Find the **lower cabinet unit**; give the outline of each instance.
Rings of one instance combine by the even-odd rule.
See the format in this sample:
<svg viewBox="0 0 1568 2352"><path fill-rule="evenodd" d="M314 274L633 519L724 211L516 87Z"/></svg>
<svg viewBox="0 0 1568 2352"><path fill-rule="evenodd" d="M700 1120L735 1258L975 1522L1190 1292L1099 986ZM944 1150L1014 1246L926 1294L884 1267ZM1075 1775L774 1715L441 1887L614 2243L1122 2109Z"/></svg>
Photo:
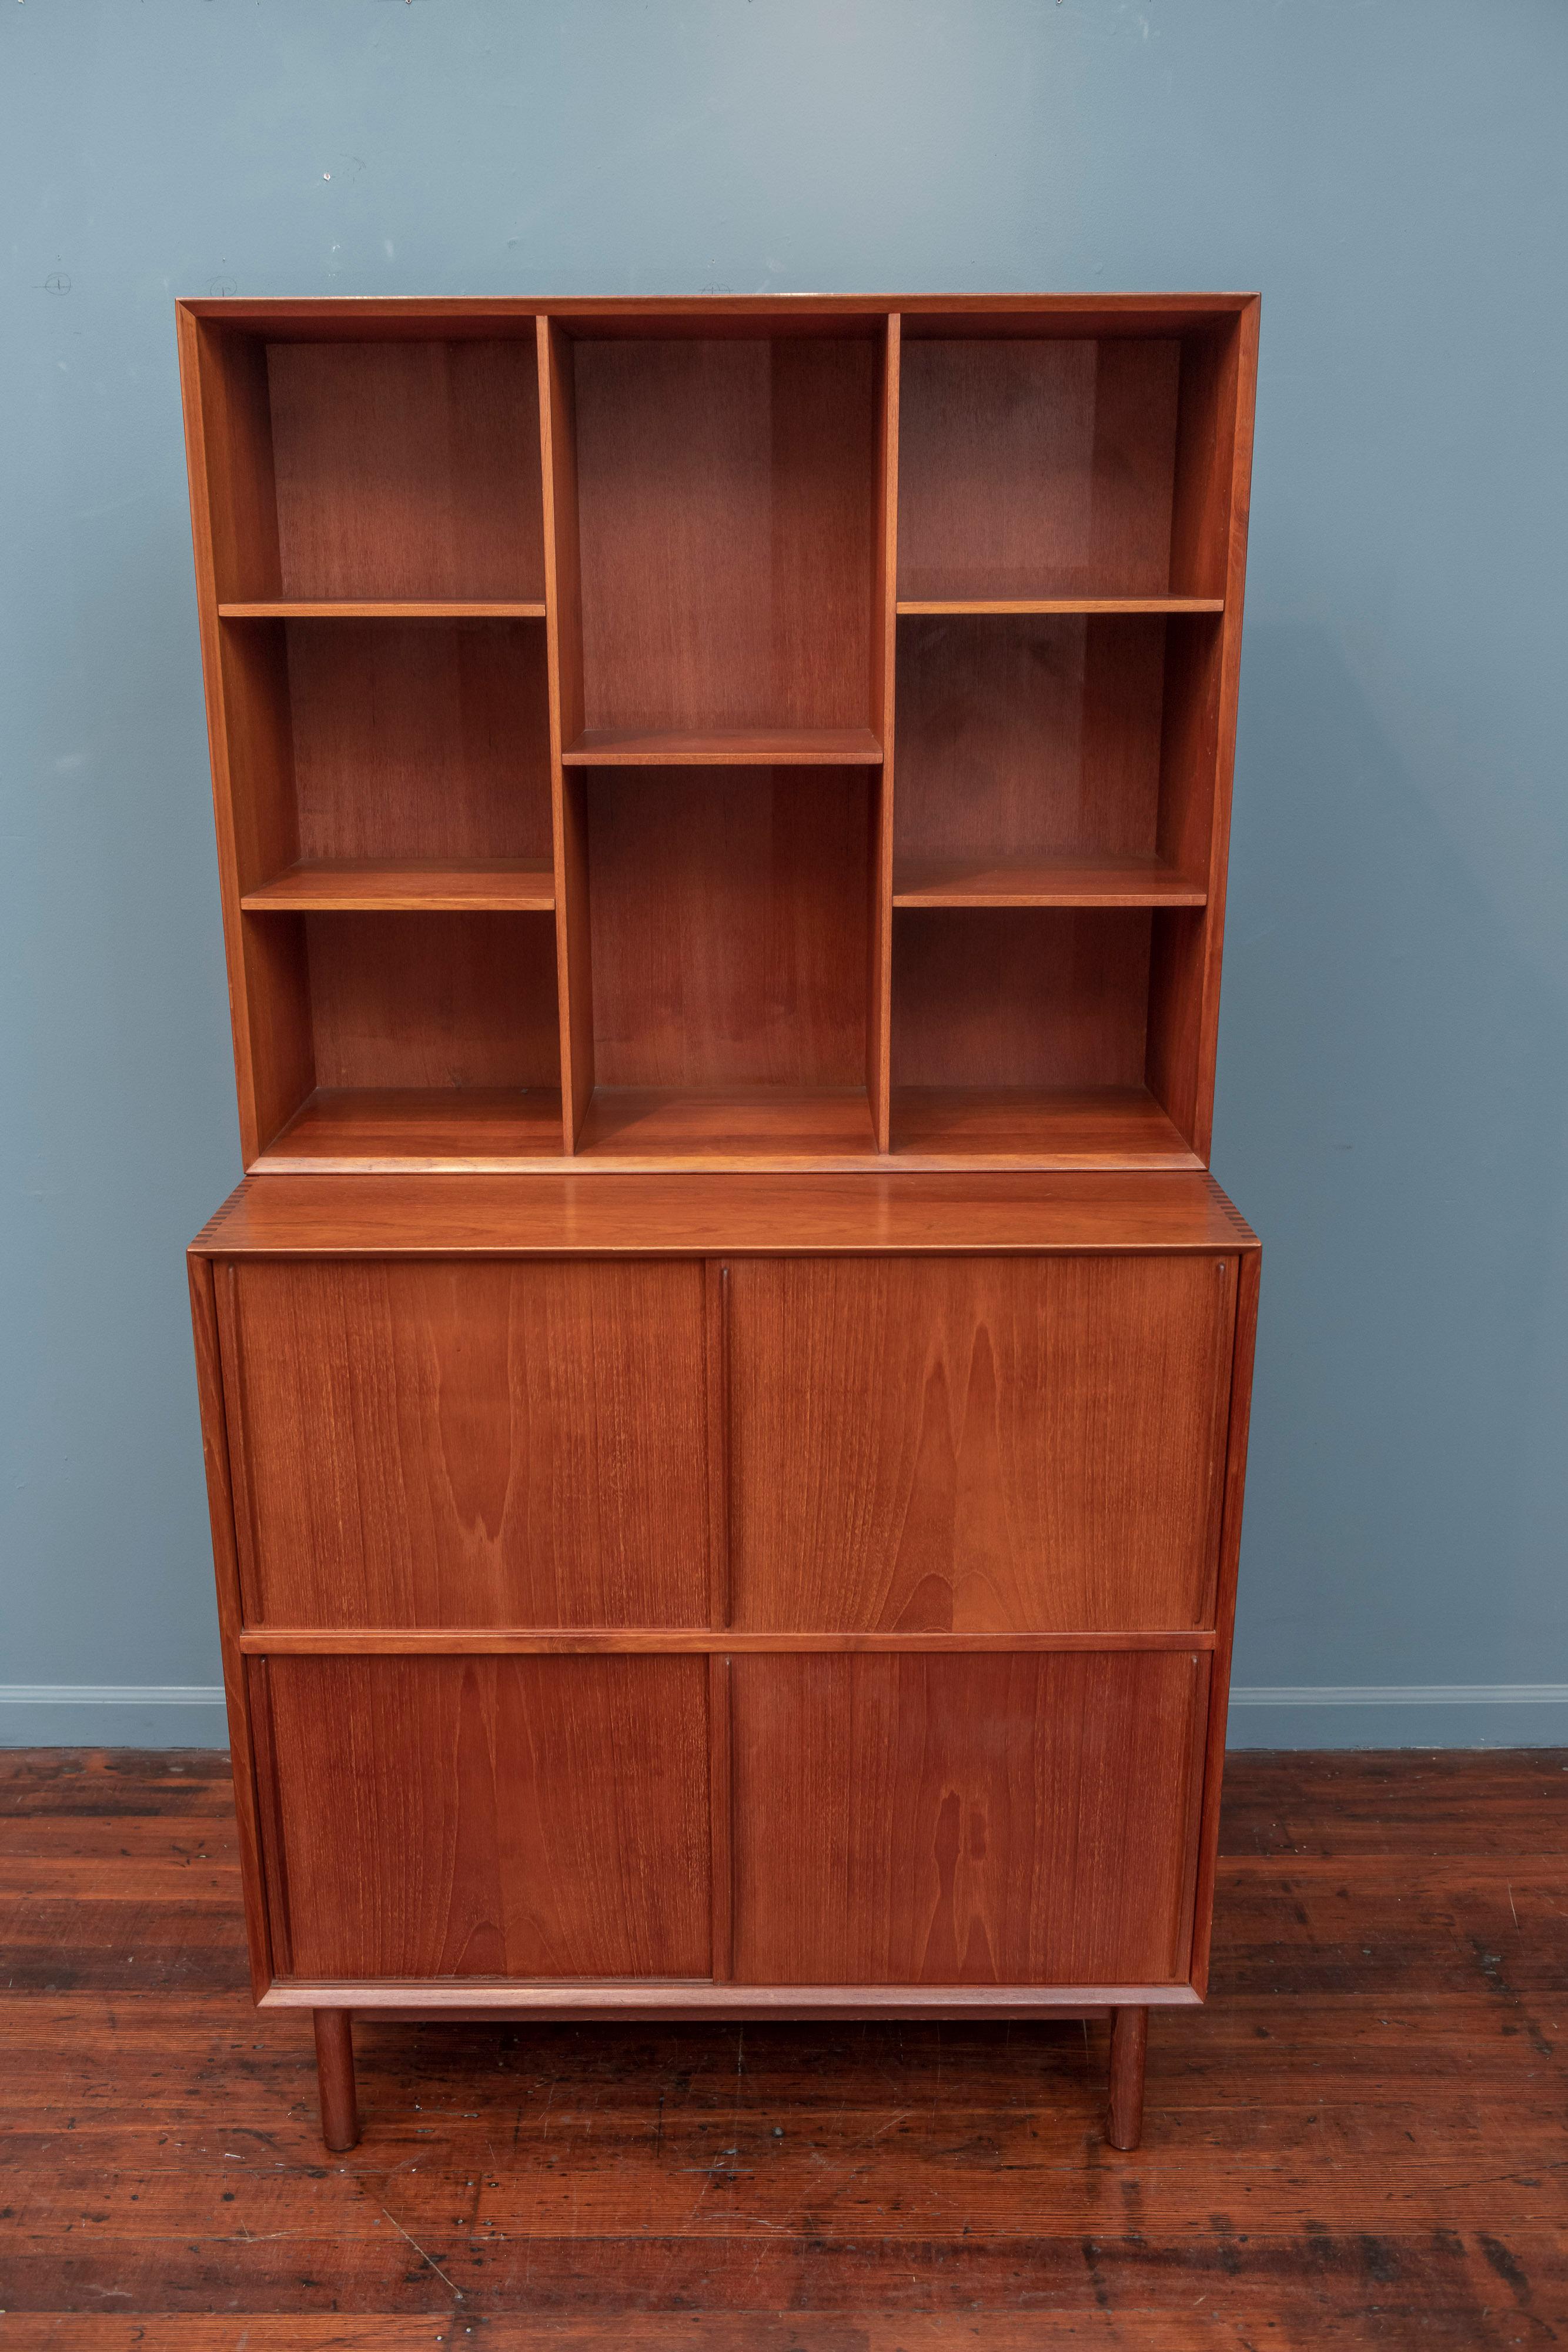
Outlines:
<svg viewBox="0 0 1568 2352"><path fill-rule="evenodd" d="M1257 1243L1207 1175L988 1177L984 1193L951 1176L530 1178L269 1175L247 1180L192 1248L192 1284L255 1990L261 2003L314 2011L329 2144L357 2134L350 2023L355 2011L424 2016L1081 2015L1112 2020L1112 2138L1137 2143L1146 2011L1204 1996L1258 1267Z"/></svg>

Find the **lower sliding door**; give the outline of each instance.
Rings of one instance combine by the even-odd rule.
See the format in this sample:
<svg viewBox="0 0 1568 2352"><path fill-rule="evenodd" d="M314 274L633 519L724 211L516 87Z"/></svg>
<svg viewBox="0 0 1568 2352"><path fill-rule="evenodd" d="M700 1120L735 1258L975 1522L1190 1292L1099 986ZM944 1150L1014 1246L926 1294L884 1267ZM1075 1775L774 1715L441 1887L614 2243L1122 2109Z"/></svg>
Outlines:
<svg viewBox="0 0 1568 2352"><path fill-rule="evenodd" d="M710 1972L708 1669L703 1657L466 1656L446 1658L277 1656L250 1662L252 1706L265 1735L263 1824L269 1908L279 1969L300 1979L708 1976Z"/></svg>
<svg viewBox="0 0 1568 2352"><path fill-rule="evenodd" d="M1187 1977L1209 1666L1206 1651L737 1655L732 1663L736 1978L742 1981L811 1984L1171 1985Z"/></svg>

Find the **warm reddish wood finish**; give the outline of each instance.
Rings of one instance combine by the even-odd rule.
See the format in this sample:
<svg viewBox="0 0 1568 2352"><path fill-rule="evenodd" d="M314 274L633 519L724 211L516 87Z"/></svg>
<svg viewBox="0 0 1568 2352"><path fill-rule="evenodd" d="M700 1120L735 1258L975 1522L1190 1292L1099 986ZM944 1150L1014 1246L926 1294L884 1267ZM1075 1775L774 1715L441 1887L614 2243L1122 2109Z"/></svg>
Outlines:
<svg viewBox="0 0 1568 2352"><path fill-rule="evenodd" d="M1070 596L1157 597L1187 585L1171 579L1171 526L1181 344L1178 340L911 340L903 356L899 596L915 600Z"/></svg>
<svg viewBox="0 0 1568 2352"><path fill-rule="evenodd" d="M644 341L579 339L570 346L576 422L577 513L581 559L581 655L586 729L637 731L867 728L870 717L876 365L873 344L862 337Z"/></svg>
<svg viewBox="0 0 1568 2352"><path fill-rule="evenodd" d="M552 911L554 904L553 869L549 863L527 859L376 859L331 858L301 861L241 898L246 911L334 909L348 911Z"/></svg>
<svg viewBox="0 0 1568 2352"><path fill-rule="evenodd" d="M193 1249L192 1280L256 1994L317 2011L326 2137L352 2144L351 2016L1119 2016L1111 2136L1132 2145L1146 2008L1196 2006L1206 1979L1257 1265L1256 1242L1206 1175L1257 327L1249 297L183 305L179 330L246 1183Z"/></svg>
<svg viewBox="0 0 1568 2352"><path fill-rule="evenodd" d="M267 349L267 369L280 593L294 598L538 598L544 590L536 374L531 349L520 342L439 341L370 344L347 340L336 345L276 342Z"/></svg>
<svg viewBox="0 0 1568 2352"><path fill-rule="evenodd" d="M736 1753L737 1978L747 1982L1088 1986L1184 1980L1184 1890L1192 1864L1184 1828L1200 1757L1208 1661L1199 1653L1119 1656L737 1658L732 1670Z"/></svg>
<svg viewBox="0 0 1568 2352"><path fill-rule="evenodd" d="M734 1622L747 1628L969 1633L1196 1627L1213 1623L1237 1269L1235 1257L1128 1257L737 1263L731 1274Z"/></svg>
<svg viewBox="0 0 1568 2352"><path fill-rule="evenodd" d="M407 1626L681 1626L705 1623L709 1609L703 1273L696 1265L465 1262L304 1263L287 1260L220 1268L230 1393L229 1453L244 1488L240 1556L251 1623Z"/></svg>
<svg viewBox="0 0 1568 2352"><path fill-rule="evenodd" d="M722 298L687 302L183 303L179 315L244 1158L252 1168L535 1168L563 1154L616 1176L643 1167L1041 1166L1203 1164L1208 1150L1256 356L1256 299L1215 298ZM595 970L613 929L593 887L592 812L613 769L772 771L774 793L804 793L807 771L862 769L859 906L841 935L859 953L841 1013L858 1037L866 1119L822 1120L788 1075L766 1077L779 1110L719 1102L627 1121L607 1103ZM446 993L435 965L373 955L354 984L387 1034L426 1033L451 1076L324 1076L315 965L286 916L329 906L398 914L535 908L553 916L555 986ZM638 886L656 922L702 889L716 936L758 920L747 860L710 871L704 836L644 778L670 894ZM765 952L840 927L844 873L822 856L775 887ZM529 1144L484 1097L497 1085L556 1086L559 1143ZM356 895L307 871L348 861L469 877ZM480 868L549 860L552 887L487 890ZM457 1099L391 1116L374 1096L440 1084ZM799 1009L789 995L771 1012L768 1060L778 1065ZM551 1076L538 1074L538 1034L559 1030ZM1062 920L1089 911L1138 917L1110 929ZM1129 1091L1146 1097L1150 1118L1119 1115ZM522 1060L526 1080L475 1072Z"/></svg>
<svg viewBox="0 0 1568 2352"><path fill-rule="evenodd" d="M306 1979L706 1977L710 1953L706 1667L695 1658L287 1659L268 1661L291 1974Z"/></svg>
<svg viewBox="0 0 1568 2352"><path fill-rule="evenodd" d="M1258 1240L1212 1178L1201 1173L1135 1175L1121 1169L1087 1175L954 1174L632 1177L611 1188L576 1175L544 1176L519 1187L505 1177L358 1176L281 1183L254 1177L240 1184L192 1245L199 1256L585 1256L878 1255L1132 1252L1256 1253Z"/></svg>
<svg viewBox="0 0 1568 2352"><path fill-rule="evenodd" d="M1112 2013L1109 2101L1107 2137L1110 2146L1124 2152L1137 2149L1142 2134L1149 2010L1142 2006L1120 2006Z"/></svg>
<svg viewBox="0 0 1568 2352"><path fill-rule="evenodd" d="M601 1088L729 1089L773 1086L783 1090L863 1087L866 1055L869 804L861 772L708 771L703 772L590 773L587 791L596 1076Z"/></svg>
<svg viewBox="0 0 1568 2352"><path fill-rule="evenodd" d="M324 2008L313 2011L314 2031L322 2137L328 2149L344 2153L358 2145L360 2130L354 2069L350 2013L344 2009Z"/></svg>

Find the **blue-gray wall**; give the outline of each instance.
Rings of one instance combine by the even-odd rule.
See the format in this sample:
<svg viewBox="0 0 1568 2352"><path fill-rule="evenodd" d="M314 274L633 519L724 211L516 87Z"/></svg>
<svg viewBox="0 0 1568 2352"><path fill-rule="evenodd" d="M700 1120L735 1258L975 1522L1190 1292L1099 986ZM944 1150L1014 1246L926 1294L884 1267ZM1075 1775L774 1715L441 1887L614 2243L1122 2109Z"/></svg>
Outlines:
<svg viewBox="0 0 1568 2352"><path fill-rule="evenodd" d="M181 293L640 294L789 289L1263 289L1262 363L1215 1165L1268 1248L1238 1658L1244 1741L1568 1739L1564 1055L1568 509L1568 6L1550 0L0 0L0 217L4 217L0 905L0 1386L4 1738L217 1739L215 1642L181 1249L238 1174L175 368L172 302Z"/></svg>

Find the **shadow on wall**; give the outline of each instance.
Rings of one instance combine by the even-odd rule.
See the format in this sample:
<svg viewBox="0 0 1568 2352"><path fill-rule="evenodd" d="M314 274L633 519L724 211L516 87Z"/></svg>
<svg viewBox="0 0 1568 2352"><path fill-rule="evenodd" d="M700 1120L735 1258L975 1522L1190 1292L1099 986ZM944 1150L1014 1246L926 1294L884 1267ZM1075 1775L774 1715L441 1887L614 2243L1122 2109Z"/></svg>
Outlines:
<svg viewBox="0 0 1568 2352"><path fill-rule="evenodd" d="M1543 1656L1541 1626L1568 1627L1561 1531L1568 1512L1563 1234L1565 1009L1561 990L1524 958L1510 909L1483 890L1334 635L1324 628L1249 624L1229 910L1216 1173L1261 1232L1266 1252L1236 1673L1240 1685L1488 1683L1568 1679L1568 1640Z"/></svg>

